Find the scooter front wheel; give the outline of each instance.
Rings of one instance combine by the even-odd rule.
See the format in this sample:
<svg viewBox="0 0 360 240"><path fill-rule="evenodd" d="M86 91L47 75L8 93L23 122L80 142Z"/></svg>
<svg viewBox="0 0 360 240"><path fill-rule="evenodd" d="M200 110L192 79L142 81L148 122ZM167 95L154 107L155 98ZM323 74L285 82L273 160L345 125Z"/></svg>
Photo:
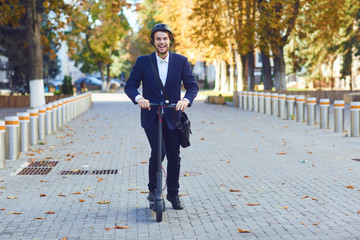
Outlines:
<svg viewBox="0 0 360 240"><path fill-rule="evenodd" d="M165 210L165 204L164 199L160 199L162 200L157 200L156 209L156 220L157 222L161 222L162 220L163 213Z"/></svg>

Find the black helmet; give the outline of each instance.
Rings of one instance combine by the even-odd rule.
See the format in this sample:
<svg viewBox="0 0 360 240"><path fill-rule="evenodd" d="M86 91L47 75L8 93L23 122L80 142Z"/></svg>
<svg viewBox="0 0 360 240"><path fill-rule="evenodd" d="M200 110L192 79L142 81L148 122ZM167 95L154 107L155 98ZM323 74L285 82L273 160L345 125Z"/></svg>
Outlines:
<svg viewBox="0 0 360 240"><path fill-rule="evenodd" d="M169 32L170 36L170 48L173 45L174 41L174 39L173 34L171 29L167 24L159 23L160 24L156 24L151 30L151 44L154 45L154 36L155 32L159 31L166 32L164 31Z"/></svg>

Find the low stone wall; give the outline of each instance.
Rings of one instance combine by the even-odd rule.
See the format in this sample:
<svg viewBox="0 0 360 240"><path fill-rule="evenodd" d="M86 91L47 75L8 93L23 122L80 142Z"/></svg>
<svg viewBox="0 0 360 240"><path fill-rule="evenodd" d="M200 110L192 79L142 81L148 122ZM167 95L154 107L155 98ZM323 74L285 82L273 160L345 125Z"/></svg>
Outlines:
<svg viewBox="0 0 360 240"><path fill-rule="evenodd" d="M0 96L0 108L26 108L30 107L30 96ZM54 95L52 96L45 96L46 102L47 103L51 102L64 98L71 96L73 95Z"/></svg>

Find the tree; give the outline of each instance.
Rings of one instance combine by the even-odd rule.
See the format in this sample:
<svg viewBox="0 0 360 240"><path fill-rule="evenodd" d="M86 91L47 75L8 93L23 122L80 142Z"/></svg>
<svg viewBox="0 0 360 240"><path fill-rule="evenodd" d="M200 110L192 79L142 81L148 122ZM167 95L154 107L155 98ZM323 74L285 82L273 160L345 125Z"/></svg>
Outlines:
<svg viewBox="0 0 360 240"><path fill-rule="evenodd" d="M42 31L41 24L44 14L48 16L50 12L52 13L49 22L54 32L54 39L62 39L61 29L64 27L64 22L61 18L62 14L68 10L69 6L62 0L31 0L15 1L6 0L1 2L0 7L0 27L1 31L8 31L14 34L19 34L23 38L16 40L18 47L20 47L26 51L26 55L22 55L25 57L28 71L24 76L29 80L30 98L30 107L36 107L45 104L43 73L43 53L48 51L49 42L47 40ZM4 46L2 41L2 47Z"/></svg>
<svg viewBox="0 0 360 240"><path fill-rule="evenodd" d="M107 73L107 84L104 84L103 90L109 91L110 85L110 69L113 62L113 55L119 55L120 45L120 41L128 34L129 26L128 22L123 13L123 9L121 8L131 6L124 1L119 0L115 1L114 0L94 1L80 0L71 13L70 23L71 21L71 30L67 36L71 59L74 59L77 65L82 64L81 70L84 72L92 72L96 70L100 72L103 83L105 83L105 70Z"/></svg>

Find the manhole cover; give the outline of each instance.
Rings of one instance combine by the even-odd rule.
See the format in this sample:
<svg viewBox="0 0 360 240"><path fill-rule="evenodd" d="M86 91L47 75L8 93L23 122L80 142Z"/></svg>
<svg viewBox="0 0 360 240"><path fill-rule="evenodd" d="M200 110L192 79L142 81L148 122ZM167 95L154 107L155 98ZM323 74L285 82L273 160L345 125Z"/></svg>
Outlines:
<svg viewBox="0 0 360 240"><path fill-rule="evenodd" d="M117 174L118 172L118 170L116 169L112 169L108 170L94 170L93 169L92 174L98 175L103 174Z"/></svg>
<svg viewBox="0 0 360 240"><path fill-rule="evenodd" d="M29 167L55 167L58 163L58 161L35 161L37 162L33 162L27 167L31 168Z"/></svg>
<svg viewBox="0 0 360 240"><path fill-rule="evenodd" d="M52 170L54 168L48 168L44 167L38 168L33 168L27 167L25 168L17 174L20 175L45 175L49 174Z"/></svg>

